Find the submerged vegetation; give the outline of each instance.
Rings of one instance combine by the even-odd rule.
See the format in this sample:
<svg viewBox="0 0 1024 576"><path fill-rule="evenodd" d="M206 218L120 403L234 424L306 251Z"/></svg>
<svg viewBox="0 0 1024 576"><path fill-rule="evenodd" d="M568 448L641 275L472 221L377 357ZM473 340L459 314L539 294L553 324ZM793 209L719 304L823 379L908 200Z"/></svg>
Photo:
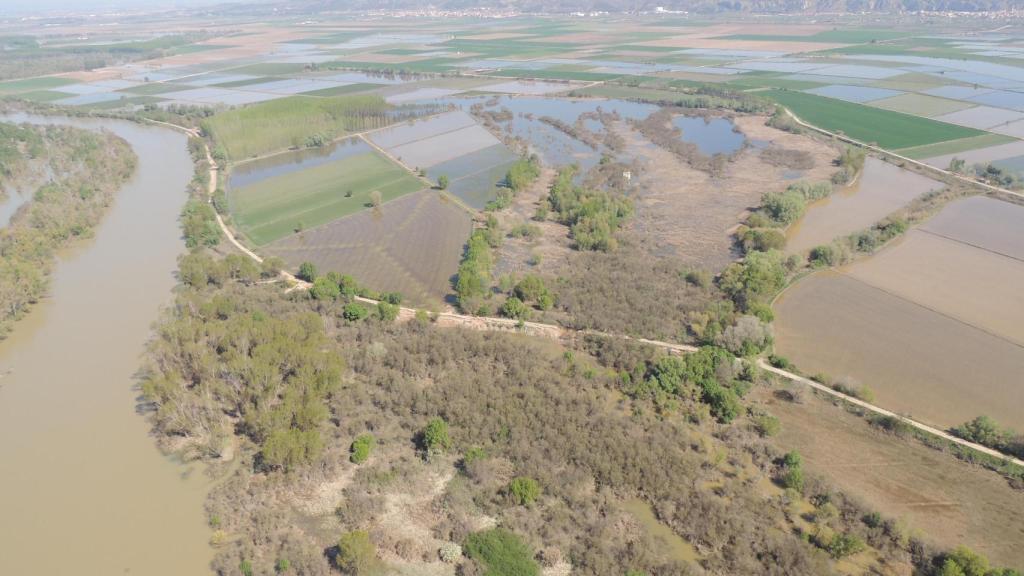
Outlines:
<svg viewBox="0 0 1024 576"><path fill-rule="evenodd" d="M3 166L6 177L15 177L31 186L44 182L36 188L31 200L14 215L7 227L0 231L0 337L6 335L14 321L22 317L31 305L45 294L50 270L57 251L77 239L89 236L111 202L116 191L135 169L136 157L125 141L106 133L98 134L75 128L57 126L37 127L26 125L16 128L4 128L4 133L14 138L16 154L25 156L17 160L9 154ZM43 177L48 171L58 176L53 179Z"/></svg>

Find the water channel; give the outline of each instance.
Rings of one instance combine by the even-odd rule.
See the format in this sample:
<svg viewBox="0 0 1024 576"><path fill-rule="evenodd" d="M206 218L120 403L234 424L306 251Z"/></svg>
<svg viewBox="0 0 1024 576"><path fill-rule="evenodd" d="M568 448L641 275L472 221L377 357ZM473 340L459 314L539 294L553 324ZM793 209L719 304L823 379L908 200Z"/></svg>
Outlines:
<svg viewBox="0 0 1024 576"><path fill-rule="evenodd" d="M106 576L117 574L184 575L206 574L212 554L202 506L210 482L200 469L176 463L158 452L144 419L137 412L136 376L144 346L162 306L170 302L177 256L184 250L177 219L192 172L185 136L167 129L143 126L126 121L32 117L17 114L2 120L65 124L92 130L106 128L129 142L140 160L136 172L123 188L91 238L62 253L51 280L50 292L0 345L0 538L0 574L28 574Z"/></svg>

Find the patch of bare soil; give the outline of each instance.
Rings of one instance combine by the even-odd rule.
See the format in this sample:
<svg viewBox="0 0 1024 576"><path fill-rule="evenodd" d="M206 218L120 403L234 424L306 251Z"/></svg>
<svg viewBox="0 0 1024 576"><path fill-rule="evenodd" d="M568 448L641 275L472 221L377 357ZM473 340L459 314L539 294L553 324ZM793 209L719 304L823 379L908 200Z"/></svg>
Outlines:
<svg viewBox="0 0 1024 576"><path fill-rule="evenodd" d="M782 449L800 451L808 471L824 477L838 489L867 503L870 508L905 521L912 533L923 533L936 544L947 549L965 545L988 556L995 565L1024 566L1024 493L1009 486L1006 480L995 473L961 461L909 439L903 439L876 429L859 417L812 394L801 393L802 402L796 403L776 399L769 389L758 389L751 396L781 420L782 427L775 443Z"/></svg>
<svg viewBox="0 0 1024 576"><path fill-rule="evenodd" d="M572 244L567 227L552 220L536 221L532 219L538 206L547 198L550 187L556 174L556 169L545 166L540 176L529 188L518 193L508 208L495 213L503 232L507 233L515 227L524 224L536 226L540 232L535 238L521 237L506 237L500 247L496 250L494 272L495 278L508 274L520 276L528 272L555 275L566 268L567 264L573 253Z"/></svg>
<svg viewBox="0 0 1024 576"><path fill-rule="evenodd" d="M688 265L716 272L740 255L734 243L732 234L751 209L759 205L761 196L766 192L784 189L793 182L792 169L777 160L781 156L800 156L802 166L810 166L800 172L801 179L812 181L828 180L835 169L831 163L838 153L831 147L809 137L783 132L767 126L765 116L737 116L733 121L749 140L763 142L766 150L787 151L770 153L766 161L758 147L749 146L732 157L717 177L691 167L671 152L656 146L623 122L615 126L626 142L624 155L638 158L644 168L632 176L640 182L635 196L636 213L627 232L646 249L657 256L674 256Z"/></svg>

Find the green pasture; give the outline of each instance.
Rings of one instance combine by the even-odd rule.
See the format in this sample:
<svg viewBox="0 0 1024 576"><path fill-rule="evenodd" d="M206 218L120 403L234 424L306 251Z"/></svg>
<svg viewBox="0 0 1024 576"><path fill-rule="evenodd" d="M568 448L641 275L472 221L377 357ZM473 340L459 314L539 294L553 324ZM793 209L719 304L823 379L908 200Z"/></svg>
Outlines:
<svg viewBox="0 0 1024 576"><path fill-rule="evenodd" d="M408 172L379 153L372 151L300 171L269 178L229 192L229 200L233 217L245 234L257 245L263 245L294 233L299 230L312 228L367 208L373 191L379 191L383 202L424 188L423 183Z"/></svg>
<svg viewBox="0 0 1024 576"><path fill-rule="evenodd" d="M0 94L5 94L38 90L45 90L62 86L76 83L76 81L71 79L54 77L38 77L34 78L30 78L0 82Z"/></svg>
<svg viewBox="0 0 1024 576"><path fill-rule="evenodd" d="M779 90L768 90L757 93L772 99L786 107L803 120L829 131L842 132L849 137L868 143L875 142L881 147L894 150L983 135L984 132L915 116L795 91Z"/></svg>
<svg viewBox="0 0 1024 576"><path fill-rule="evenodd" d="M203 130L212 135L215 141L225 148L230 159L235 161L283 149L304 145L306 138L316 133L331 140L347 132L381 127L390 122L385 113L390 108L379 95L349 95L326 98L294 96L263 102L218 113L202 123Z"/></svg>

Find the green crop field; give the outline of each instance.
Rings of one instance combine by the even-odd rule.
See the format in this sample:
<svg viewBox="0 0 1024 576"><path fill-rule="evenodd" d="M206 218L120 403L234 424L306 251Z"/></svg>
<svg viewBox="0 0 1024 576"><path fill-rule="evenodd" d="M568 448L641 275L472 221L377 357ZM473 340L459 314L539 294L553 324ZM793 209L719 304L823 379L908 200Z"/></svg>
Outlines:
<svg viewBox="0 0 1024 576"><path fill-rule="evenodd" d="M2 82L0 82L0 94L5 94L36 90L44 90L70 84L76 83L76 81L64 78L52 77L38 77Z"/></svg>
<svg viewBox="0 0 1024 576"><path fill-rule="evenodd" d="M295 96L268 101L219 113L202 123L204 131L213 136L214 140L226 150L229 158L236 161L291 147L303 146L307 137L317 133L329 139L337 138L346 132L381 127L391 122L386 113L390 108L379 95L354 95L325 98Z"/></svg>
<svg viewBox="0 0 1024 576"><path fill-rule="evenodd" d="M263 245L291 234L300 229L308 229L365 209L370 202L372 191L379 191L384 202L424 188L423 183L402 168L376 152L369 152L297 172L274 177L231 191L229 200L233 217L245 234L257 245Z"/></svg>
<svg viewBox="0 0 1024 576"><path fill-rule="evenodd" d="M873 142L886 149L899 149L983 135L982 131L940 122L897 112L870 107L800 92L780 90L770 90L757 93L777 101L805 121L830 131L840 131L852 138L865 142Z"/></svg>

